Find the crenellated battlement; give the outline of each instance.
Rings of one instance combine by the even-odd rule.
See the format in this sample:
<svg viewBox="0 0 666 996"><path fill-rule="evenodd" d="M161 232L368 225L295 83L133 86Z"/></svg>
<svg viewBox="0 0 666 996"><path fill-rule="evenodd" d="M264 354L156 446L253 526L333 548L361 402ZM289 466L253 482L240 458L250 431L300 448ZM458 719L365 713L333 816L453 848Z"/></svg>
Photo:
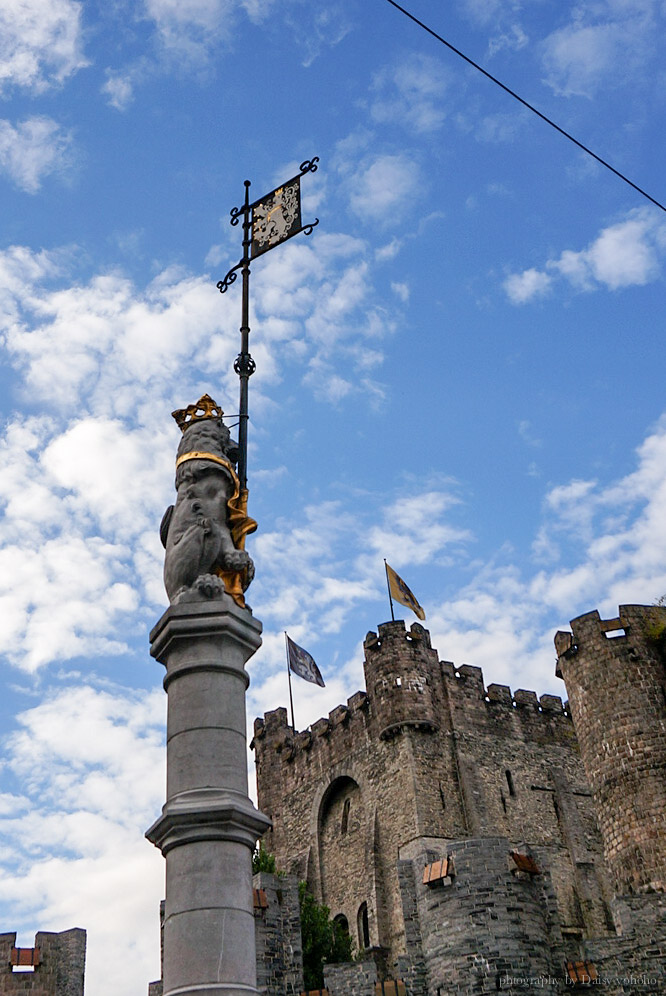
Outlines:
<svg viewBox="0 0 666 996"><path fill-rule="evenodd" d="M596 609L571 620L571 631L558 631L554 638L558 661L556 674L562 678L562 663L573 659L583 647L587 653L594 653L598 661L630 655L645 654L651 657L658 655L666 630L666 607L659 605L624 605L619 607L618 616L604 620Z"/></svg>
<svg viewBox="0 0 666 996"><path fill-rule="evenodd" d="M0 994L26 994L32 993L36 996L83 996L86 946L86 931L78 927L58 933L43 931L36 933L34 946L30 948L16 948L16 933L0 933Z"/></svg>
<svg viewBox="0 0 666 996"><path fill-rule="evenodd" d="M557 696L485 681L481 668L440 659L427 630L416 622L408 629L402 621L390 621L368 633L363 643L366 687L301 731L290 728L286 708L274 709L255 721L253 745L256 752L258 797L273 826L264 846L276 856L278 867L310 882L313 890L367 947L400 953L405 926L398 879L391 855L416 838L444 841L504 837L516 844L527 839L547 856L564 921L577 930L583 923L606 923L602 895L589 873L601 849L569 710Z"/></svg>
<svg viewBox="0 0 666 996"><path fill-rule="evenodd" d="M358 691L348 699L346 705L338 705L325 717L321 717L303 731L293 730L289 723L286 708L280 707L265 713L263 718L257 717L254 723L253 738L250 744L251 749L272 749L279 752L286 751L293 753L300 750L309 751L318 738L328 737L339 728L347 728L361 716L366 716L368 707L368 698L366 692Z"/></svg>
<svg viewBox="0 0 666 996"><path fill-rule="evenodd" d="M488 704L503 705L508 708L519 708L528 707L535 711L568 716L567 704L563 704L561 697L548 694L539 695L535 691L519 689L512 693L510 686L493 683L486 687L482 669L471 665L463 665L456 667L452 662L445 661L441 663L442 674L449 684L450 694L455 696L456 683L460 682L460 688L464 690L464 698L475 698Z"/></svg>
<svg viewBox="0 0 666 996"><path fill-rule="evenodd" d="M437 651L432 648L429 632L416 622L407 631L402 620L378 625L378 633L369 632L364 641L367 691L359 691L302 731L292 731L284 706L274 710L255 720L252 746L260 751L274 750L292 761L299 752L309 753L325 742L327 752L334 752L338 738L346 739L370 732L384 739L395 736L408 726L429 733L440 729L458 732L498 727L497 734L509 736L524 727L523 739L540 726L544 727L540 739L549 734L557 741L559 728L567 741L573 736L568 707L559 696L522 689L511 690L510 686L493 683L486 686L481 668L465 664L457 667L451 661L439 661Z"/></svg>
<svg viewBox="0 0 666 996"><path fill-rule="evenodd" d="M519 688L514 691L507 685L492 683L486 686L482 669L469 665L455 666L452 662L444 661L441 665L441 672L454 730L459 729L498 727L498 732L507 734L509 728L517 732L519 728L524 728L522 736L527 739L539 732L539 736L548 735L558 736L558 730L569 740L572 733L568 706L559 696L548 694L539 695L535 691Z"/></svg>
<svg viewBox="0 0 666 996"><path fill-rule="evenodd" d="M570 632L556 634L558 665L570 699L484 680L480 667L441 660L425 627L388 621L367 634L363 644L366 687L300 732L290 729L286 708L273 710L255 722L258 798L273 827L264 843L282 869L306 881L363 953L375 957L379 977L397 978L413 996L497 990L509 976L548 980L543 989L559 994L558 967L577 958L610 974L649 971L661 980L665 940L654 902L665 887L666 810L666 607L621 606L617 617L602 619L596 611L575 618ZM637 915L636 929L617 917L613 905ZM453 875L441 869L442 858L452 859ZM622 923L622 939L615 934L614 924ZM374 996L370 987L355 996Z"/></svg>

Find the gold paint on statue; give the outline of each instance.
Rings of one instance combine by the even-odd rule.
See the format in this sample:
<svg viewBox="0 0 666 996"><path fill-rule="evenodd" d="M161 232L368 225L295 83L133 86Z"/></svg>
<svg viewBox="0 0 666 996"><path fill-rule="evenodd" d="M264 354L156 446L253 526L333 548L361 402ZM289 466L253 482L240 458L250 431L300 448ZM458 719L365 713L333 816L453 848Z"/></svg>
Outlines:
<svg viewBox="0 0 666 996"><path fill-rule="evenodd" d="M221 419L224 413L208 393L204 393L196 403L190 405L185 408L176 410L172 412L172 416L176 421L182 433L193 423L207 419Z"/></svg>
<svg viewBox="0 0 666 996"><path fill-rule="evenodd" d="M176 461L176 470L183 463L190 460L201 459L214 462L224 467L234 476L236 475L230 462L224 458L206 451L191 451L180 456Z"/></svg>
<svg viewBox="0 0 666 996"><path fill-rule="evenodd" d="M227 504L229 515L229 525L233 541L237 549L245 550L245 537L258 529L257 522L247 515L248 489L240 489L240 484L236 474L232 472L234 483L234 492L228 500ZM245 607L243 579L245 572L217 571L224 582L226 591L241 608Z"/></svg>

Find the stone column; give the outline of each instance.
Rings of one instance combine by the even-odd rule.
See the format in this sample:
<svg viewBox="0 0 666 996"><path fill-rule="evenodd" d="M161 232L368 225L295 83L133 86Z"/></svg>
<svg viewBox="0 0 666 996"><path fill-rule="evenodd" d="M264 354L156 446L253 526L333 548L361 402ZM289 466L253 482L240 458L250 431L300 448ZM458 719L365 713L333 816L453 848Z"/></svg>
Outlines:
<svg viewBox="0 0 666 996"><path fill-rule="evenodd" d="M166 667L164 686L168 696L167 745L167 797L162 814L146 835L162 852L166 861L166 902L164 932L163 994L169 996L253 996L256 992L256 965L252 889L251 859L256 840L271 824L253 805L247 794L247 768L245 694L249 681L244 665L261 644L261 626L248 609L239 608L227 594L211 599L172 604L151 632L151 654Z"/></svg>

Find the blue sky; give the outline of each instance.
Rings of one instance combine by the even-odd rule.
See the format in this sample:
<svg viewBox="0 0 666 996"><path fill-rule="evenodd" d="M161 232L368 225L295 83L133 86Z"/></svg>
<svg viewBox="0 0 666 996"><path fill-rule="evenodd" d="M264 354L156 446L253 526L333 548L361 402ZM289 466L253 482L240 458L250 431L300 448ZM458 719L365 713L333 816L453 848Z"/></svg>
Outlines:
<svg viewBox="0 0 666 996"><path fill-rule="evenodd" d="M171 500L178 430L169 413L209 392L233 418L239 403L232 363L239 349L240 287L219 296L215 284L240 256L239 232L228 221L248 178L257 197L297 172L300 161L319 155L320 169L303 180L304 219L321 218L311 237L300 236L252 265L251 349L258 367L250 385L249 511L260 523L248 546L258 568L248 599L265 628L264 645L250 664L249 719L287 701L283 629L315 655L328 687L294 683L297 726L304 727L362 686L362 638L389 616L383 567L385 556L419 597L441 658L482 666L486 680L565 695L554 673L553 633L593 607L611 617L620 602L652 602L666 592L666 420L663 366L665 215L381 0L152 0L80 4L69 0L11 0L0 9L0 415L0 652L2 659L0 794L0 927L31 946L36 929L88 928L88 993L141 996L159 972L158 903L163 894L163 859L142 837L164 802L162 669L149 658L147 634L166 606L158 526ZM410 10L663 203L666 90L665 6L657 0L404 0Z"/></svg>

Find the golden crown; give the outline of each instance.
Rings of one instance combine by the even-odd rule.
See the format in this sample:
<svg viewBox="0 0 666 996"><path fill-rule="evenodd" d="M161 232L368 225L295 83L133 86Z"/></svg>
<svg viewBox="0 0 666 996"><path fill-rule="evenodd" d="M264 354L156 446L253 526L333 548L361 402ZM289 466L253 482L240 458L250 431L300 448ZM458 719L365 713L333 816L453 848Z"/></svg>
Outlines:
<svg viewBox="0 0 666 996"><path fill-rule="evenodd" d="M222 410L210 396L206 393L195 403L190 405L183 409L176 410L172 412L172 416L176 421L182 433L191 425L197 422L209 419L220 419L224 414Z"/></svg>

